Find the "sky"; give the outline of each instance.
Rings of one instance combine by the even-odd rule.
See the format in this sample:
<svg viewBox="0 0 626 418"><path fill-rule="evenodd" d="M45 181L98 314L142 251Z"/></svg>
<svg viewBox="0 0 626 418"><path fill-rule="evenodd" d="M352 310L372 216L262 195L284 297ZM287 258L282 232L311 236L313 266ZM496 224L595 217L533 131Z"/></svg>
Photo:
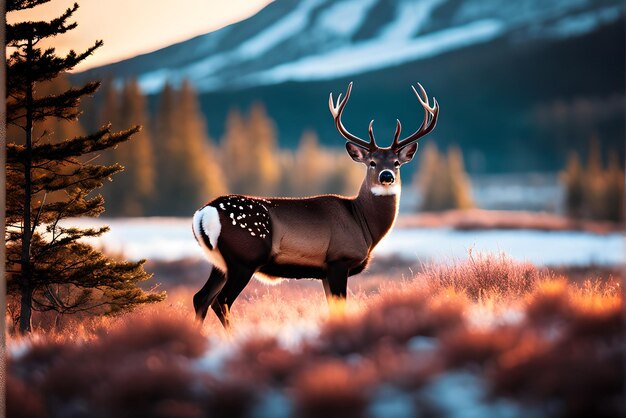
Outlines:
<svg viewBox="0 0 626 418"><path fill-rule="evenodd" d="M87 48L100 38L105 42L103 46L73 71L80 71L104 64L118 61L151 51L215 30L253 15L273 0L179 0L175 1L153 0L53 0L51 2L28 10L8 14L7 19L8 23L30 20L50 20L61 14L76 1L80 7L73 17L78 24L77 28L52 40L52 43L60 54L74 49L78 52Z"/></svg>

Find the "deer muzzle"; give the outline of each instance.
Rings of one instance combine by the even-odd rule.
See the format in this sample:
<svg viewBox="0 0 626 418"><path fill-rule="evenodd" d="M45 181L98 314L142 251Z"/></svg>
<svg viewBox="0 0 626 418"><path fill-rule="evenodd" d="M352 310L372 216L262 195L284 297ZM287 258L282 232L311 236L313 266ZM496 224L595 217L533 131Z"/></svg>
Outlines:
<svg viewBox="0 0 626 418"><path fill-rule="evenodd" d="M385 170L381 171L379 175L379 182L384 185L390 185L394 183L395 181L395 177L394 173L390 170Z"/></svg>

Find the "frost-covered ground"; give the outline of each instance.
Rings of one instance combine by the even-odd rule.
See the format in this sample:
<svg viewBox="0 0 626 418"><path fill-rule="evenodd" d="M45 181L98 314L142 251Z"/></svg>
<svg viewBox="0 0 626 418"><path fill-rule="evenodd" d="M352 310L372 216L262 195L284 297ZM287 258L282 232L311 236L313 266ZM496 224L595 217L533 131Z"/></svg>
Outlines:
<svg viewBox="0 0 626 418"><path fill-rule="evenodd" d="M515 260L528 261L540 266L559 265L586 265L590 264L613 265L623 264L626 259L625 253L626 249L623 235L618 233L600 235L577 231L493 230L475 231L460 231L442 228L433 229L396 228L375 248L375 255L398 255L420 261L446 261L466 258L470 249L474 251L504 251ZM192 234L190 219L182 218L130 218L126 219L81 219L67 221L71 224L83 226L110 225L112 231L91 242L110 251L119 252L132 259L172 260L202 256Z"/></svg>

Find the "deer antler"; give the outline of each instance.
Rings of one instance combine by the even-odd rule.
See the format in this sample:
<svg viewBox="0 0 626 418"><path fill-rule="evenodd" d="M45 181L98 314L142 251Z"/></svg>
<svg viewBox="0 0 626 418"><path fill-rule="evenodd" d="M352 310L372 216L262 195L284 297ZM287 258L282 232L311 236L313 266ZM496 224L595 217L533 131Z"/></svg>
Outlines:
<svg viewBox="0 0 626 418"><path fill-rule="evenodd" d="M418 87L420 90L421 94L412 86L414 92L424 109L424 118L418 130L409 136L399 141L398 139L401 131L401 124L399 120L397 120L397 124L393 142L391 147L393 150L397 150L409 144L418 140L432 131L435 127L437 122L439 111L439 106L437 100L433 97L433 107L430 106L428 97L426 92L419 82Z"/></svg>
<svg viewBox="0 0 626 418"><path fill-rule="evenodd" d="M378 147L375 141L373 130L373 119L370 123L368 131L370 141L368 142L350 133L344 126L341 120L342 113L346 105L351 93L353 83L350 82L343 100L341 100L341 93L338 97L336 106L335 104L332 93L330 93L329 100L329 105L330 111L334 118L336 127L340 134L349 141L354 143L370 151L374 151L378 149Z"/></svg>

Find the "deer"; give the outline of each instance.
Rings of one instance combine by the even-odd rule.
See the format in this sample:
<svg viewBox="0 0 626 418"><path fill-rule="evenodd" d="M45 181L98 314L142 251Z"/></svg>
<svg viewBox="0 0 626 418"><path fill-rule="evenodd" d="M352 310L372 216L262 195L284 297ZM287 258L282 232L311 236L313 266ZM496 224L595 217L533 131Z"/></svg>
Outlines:
<svg viewBox="0 0 626 418"><path fill-rule="evenodd" d="M249 282L253 276L263 281L304 278L321 280L328 302L346 300L348 278L362 272L368 266L373 249L392 228L397 217L401 192L400 167L413 159L418 147L417 141L435 129L439 113L439 105L434 96L432 106L424 88L418 83L418 90L411 86L424 111L422 123L414 133L400 140L402 126L398 118L392 143L388 148L379 147L375 140L372 120L368 128L369 142L357 137L346 129L341 119L352 90L351 81L342 101L340 93L335 104L332 93L329 98L329 107L337 130L347 141L345 145L347 153L355 162L367 165L366 173L357 196L321 195L304 198L271 198L236 195L221 196L206 204L193 215L192 228L194 236L213 268L206 283L193 297L196 321L202 325L210 306L226 330L231 325L230 313L233 303Z"/></svg>

